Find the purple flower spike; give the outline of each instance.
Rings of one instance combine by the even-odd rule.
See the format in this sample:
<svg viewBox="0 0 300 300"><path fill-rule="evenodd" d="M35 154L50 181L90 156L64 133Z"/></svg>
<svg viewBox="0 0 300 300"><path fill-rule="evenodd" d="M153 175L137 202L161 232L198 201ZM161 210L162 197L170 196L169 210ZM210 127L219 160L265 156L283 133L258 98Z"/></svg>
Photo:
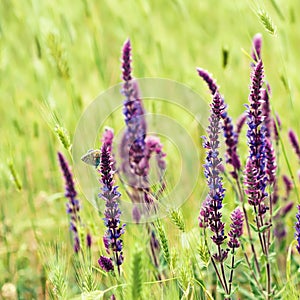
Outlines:
<svg viewBox="0 0 300 300"><path fill-rule="evenodd" d="M294 205L294 202L290 201L286 206L281 209L281 216L284 217L291 211Z"/></svg>
<svg viewBox="0 0 300 300"><path fill-rule="evenodd" d="M69 214L70 218L70 230L72 231L73 237L73 246L75 253L78 253L80 249L80 242L78 234L78 226L80 223L80 218L79 213L80 209L79 202L76 198L77 194L76 190L75 190L73 178L70 168L66 160L63 155L59 152L58 153L58 158L60 165L65 181L65 188L66 192L65 195L69 200L67 204L67 213Z"/></svg>
<svg viewBox="0 0 300 300"><path fill-rule="evenodd" d="M258 33L254 36L253 40L253 44L252 53L251 55L253 59L256 63L261 59L261 55L262 39L262 35L259 33ZM252 66L254 67L254 65L252 62Z"/></svg>
<svg viewBox="0 0 300 300"><path fill-rule="evenodd" d="M240 160L237 154L237 135L234 131L232 122L231 118L226 114L228 113L224 113L223 117L223 121L224 125L223 127L225 140L225 143L227 147L226 156L226 162L232 165L234 169L231 173L233 177L233 178L237 179L238 177L237 171L240 170L241 166Z"/></svg>
<svg viewBox="0 0 300 300"><path fill-rule="evenodd" d="M266 137L269 138L270 138L271 134L272 121L271 117L270 100L269 98L271 93L270 85L268 83L267 85L268 89L267 90L263 89L262 92L263 106L264 124L266 128Z"/></svg>
<svg viewBox="0 0 300 300"><path fill-rule="evenodd" d="M237 153L237 147L238 137L233 128L232 119L228 115L226 111L226 105L223 98L220 94L216 82L212 77L207 71L200 68L197 68L198 73L201 78L206 82L211 92L212 96L218 94L218 98L221 103L222 101L222 111L220 115L223 121L223 130L225 139L226 149L226 162L233 166L233 170L231 174L235 180L238 176L238 171L241 166L239 157Z"/></svg>
<svg viewBox="0 0 300 300"><path fill-rule="evenodd" d="M112 150L112 145L114 136L114 132L112 128L108 127L106 127L103 134L102 139L102 143L105 143L110 149L111 152Z"/></svg>
<svg viewBox="0 0 300 300"><path fill-rule="evenodd" d="M210 214L211 212L210 203L210 199L208 196L203 202L201 207L199 217L198 216L199 223L199 227L202 228L206 228L208 226Z"/></svg>
<svg viewBox="0 0 300 300"><path fill-rule="evenodd" d="M206 70L199 68L197 68L197 71L199 75L207 84L210 90L212 95L213 95L218 91L218 87L215 80L213 79L212 75L207 72Z"/></svg>
<svg viewBox="0 0 300 300"><path fill-rule="evenodd" d="M73 177L67 162L63 155L59 152L58 153L58 157L61 169L63 173L63 175L65 179L66 187L66 191L65 196L68 198L74 199L77 195L77 192L75 191Z"/></svg>
<svg viewBox="0 0 300 300"><path fill-rule="evenodd" d="M132 73L131 62L131 44L129 39L124 43L122 53L122 79L126 82L132 80L131 71Z"/></svg>
<svg viewBox="0 0 300 300"><path fill-rule="evenodd" d="M92 237L90 233L88 233L86 237L86 241L88 249L89 248L91 248L92 244Z"/></svg>
<svg viewBox="0 0 300 300"><path fill-rule="evenodd" d="M123 160L122 171L129 177L133 170L135 175L142 176L145 170L139 167L139 164L144 155L145 148L146 124L144 114L144 110L140 96L139 89L131 74L131 47L129 39L124 45L122 53L123 53L122 60L123 62L122 67L123 75L122 73L123 85L122 92L125 97L123 112L125 118L126 128L122 141L120 151L120 155ZM135 181L132 177L129 181Z"/></svg>
<svg viewBox="0 0 300 300"><path fill-rule="evenodd" d="M236 132L238 136L240 134L245 123L247 119L247 116L244 112L238 119L236 123Z"/></svg>
<svg viewBox="0 0 300 300"><path fill-rule="evenodd" d="M150 159L153 153L156 154L156 158L157 164L161 174L166 168L166 163L165 158L166 154L164 153L162 149L163 147L161 143L159 138L154 136L147 136L145 140L146 143L145 152L144 158L141 160L140 164L140 168L144 169L145 171L145 176L148 175L149 171L150 163Z"/></svg>
<svg viewBox="0 0 300 300"><path fill-rule="evenodd" d="M237 146L239 141L239 137L243 127L246 122L247 118L247 116L244 112L237 120L236 125L236 146Z"/></svg>
<svg viewBox="0 0 300 300"><path fill-rule="evenodd" d="M120 270L119 266L122 264L123 260L123 251L122 253L123 243L121 237L124 233L125 224L120 225L120 218L121 212L119 208L119 199L121 194L117 191L118 187L114 185L114 181L113 176L114 173L113 169L114 161L112 157L111 151L111 147L104 142L101 148L101 158L100 169L99 171L101 175L102 192L100 196L105 202L106 207L104 213L104 223L107 229L103 238L104 245L106 249L107 253L111 255L112 259L118 268L119 275L120 274Z"/></svg>
<svg viewBox="0 0 300 300"><path fill-rule="evenodd" d="M285 198L283 199L287 200L288 199L291 192L294 186L292 181L287 175L283 175L282 177L285 187Z"/></svg>
<svg viewBox="0 0 300 300"><path fill-rule="evenodd" d="M288 135L289 135L289 139L291 144L294 149L294 150L297 155L299 160L300 160L300 150L299 141L294 131L290 129Z"/></svg>
<svg viewBox="0 0 300 300"><path fill-rule="evenodd" d="M232 222L230 225L231 229L229 233L228 234L230 238L230 239L228 243L228 247L234 249L234 248L238 248L240 245L240 244L238 239L242 236L243 232L243 226L244 216L240 209L238 208L237 208L232 212L231 216L231 220Z"/></svg>
<svg viewBox="0 0 300 300"><path fill-rule="evenodd" d="M275 152L274 150L270 139L266 139L266 157L267 163L266 168L267 180L270 185L272 185L275 183L276 179L276 172L277 168Z"/></svg>
<svg viewBox="0 0 300 300"><path fill-rule="evenodd" d="M295 229L296 231L295 236L297 241L297 245L296 247L300 255L300 205L298 205L298 211L296 215L297 220L295 224Z"/></svg>
<svg viewBox="0 0 300 300"><path fill-rule="evenodd" d="M266 173L266 146L265 127L262 126L264 118L262 114L262 109L263 101L261 96L261 92L263 80L263 65L261 61L259 61L253 70L252 77L251 90L249 98L250 105L248 107L248 120L247 122L248 126L247 137L250 150L246 165L245 176L246 193L248 196L249 205L258 206L258 214L263 216L268 208L262 203L265 199L267 195L265 191L267 178Z"/></svg>
<svg viewBox="0 0 300 300"><path fill-rule="evenodd" d="M204 174L207 180L207 184L209 188L209 192L205 201L200 211L199 220L199 226L205 228L208 226L213 233L212 240L218 247L218 253L213 254L213 258L217 261L222 262L227 258L228 252L220 248L226 238L224 231L225 224L221 220L222 216L221 209L225 190L223 187L222 178L220 175L220 167L222 160L219 156L219 151L218 151L220 143L219 138L221 126L221 119L225 116L226 118L226 107L224 100L218 92L218 88L215 82L207 71L201 69L197 69L199 75L206 81L213 96L213 100L210 106L211 108L211 114L209 120L209 125L207 129L207 137L204 137L203 147L207 149L206 158L204 166Z"/></svg>
<svg viewBox="0 0 300 300"><path fill-rule="evenodd" d="M100 256L99 260L98 258L98 263L99 265L104 271L109 272L113 270L114 268L113 263L111 259L111 258L106 257L104 256Z"/></svg>
<svg viewBox="0 0 300 300"><path fill-rule="evenodd" d="M203 147L207 149L206 161L204 166L205 168L204 174L207 179L207 184L209 188L209 193L207 197L206 202L203 208L200 212L199 221L200 219L200 226L206 226L207 220L210 230L214 233L212 237L213 242L218 246L219 252L213 255L215 260L221 262L225 260L227 256L227 251L221 251L220 246L226 238L224 234L224 224L221 220L222 215L221 210L225 190L223 187L222 178L220 175L219 166L222 160L219 157L218 147L219 148L220 121L225 107L223 99L220 97L219 93L215 93L213 99L211 106L211 115L209 119L210 124L207 130L208 138L204 137Z"/></svg>

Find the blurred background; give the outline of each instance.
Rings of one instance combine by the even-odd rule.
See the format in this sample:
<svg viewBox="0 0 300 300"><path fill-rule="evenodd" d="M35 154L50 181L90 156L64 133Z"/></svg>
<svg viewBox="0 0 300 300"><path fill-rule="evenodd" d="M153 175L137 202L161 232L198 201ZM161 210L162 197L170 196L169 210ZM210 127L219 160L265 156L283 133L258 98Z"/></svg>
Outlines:
<svg viewBox="0 0 300 300"><path fill-rule="evenodd" d="M248 99L250 79L250 54L252 37L260 31L263 36L262 57L265 66L266 76L272 91L271 103L273 111L279 113L282 123L282 140L287 142L287 129L292 128L300 135L299 122L300 104L299 97L300 77L299 34L300 2L291 0L239 1L212 0L208 1L159 0L147 1L109 1L81 0L76 1L0 0L0 171L0 287L6 282L13 282L19 290L19 299L36 299L42 296L44 274L43 265L38 254L39 242L44 243L67 239L68 220L65 215L65 200L63 196L63 185L56 158L56 151L64 151L55 131L55 126L59 125L68 131L72 140L76 125L84 109L103 91L120 82L120 65L121 47L127 38L131 39L133 50L133 72L135 77L155 77L171 79L187 85L209 102L210 98L207 88L197 76L195 67L202 67L214 75L229 106L229 112L234 120L245 111L244 105ZM190 228L196 227L201 195L195 194L184 207L186 222ZM84 213L90 221L98 217L92 206L86 200ZM295 175L297 170L297 162L294 153L286 143L286 149ZM281 170L287 170L285 161L279 156ZM265 24L263 16L268 16L272 26ZM289 225L292 235L293 219ZM246 149L244 144L240 150Z"/></svg>

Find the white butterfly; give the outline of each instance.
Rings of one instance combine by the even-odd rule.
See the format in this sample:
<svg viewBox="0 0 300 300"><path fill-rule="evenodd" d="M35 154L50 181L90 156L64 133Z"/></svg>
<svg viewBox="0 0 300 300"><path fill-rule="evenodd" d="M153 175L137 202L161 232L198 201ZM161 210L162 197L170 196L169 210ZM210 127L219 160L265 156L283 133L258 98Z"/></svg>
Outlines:
<svg viewBox="0 0 300 300"><path fill-rule="evenodd" d="M87 164L92 165L96 168L99 166L100 162L100 150L96 149L97 150L91 149L88 152L81 157L81 160Z"/></svg>

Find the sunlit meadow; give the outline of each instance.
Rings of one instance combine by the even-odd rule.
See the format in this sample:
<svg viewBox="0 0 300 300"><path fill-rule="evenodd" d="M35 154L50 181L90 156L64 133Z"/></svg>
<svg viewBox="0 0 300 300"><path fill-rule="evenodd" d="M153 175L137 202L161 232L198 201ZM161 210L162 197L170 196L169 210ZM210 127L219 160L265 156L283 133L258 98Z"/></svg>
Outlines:
<svg viewBox="0 0 300 300"><path fill-rule="evenodd" d="M1 99L0 196L0 299L299 299L300 277L300 214L297 207L300 203L300 158L299 137L300 89L298 36L300 4L293 0L237 1L212 0L208 1L93 1L32 1L1 0L0 5L0 93ZM155 214L160 201L170 190L180 175L178 171L182 163L178 147L163 137L148 134L143 112L163 113L170 109L155 100L147 102L135 101L139 92L134 78L150 77L170 79L184 85L200 95L212 111L205 116L210 128L200 128L194 119L203 112L193 111L184 115L178 108L168 112L190 133L200 158L188 164L199 169L196 187L182 200L183 206L171 205L166 216L146 223L139 221L149 214ZM97 148L95 152L83 153L82 164L93 174L98 185L95 201L101 204L98 209L89 201L76 175L73 157L73 139L80 117L99 94L120 83L121 107L104 124L114 128L100 128L94 145L86 145L86 149ZM145 204L144 210L133 208L131 223L122 219L122 201ZM155 170L158 184L148 187L148 178ZM113 138L120 128L124 129L121 146ZM183 182L194 180L186 174ZM236 132L240 128L238 143Z"/></svg>

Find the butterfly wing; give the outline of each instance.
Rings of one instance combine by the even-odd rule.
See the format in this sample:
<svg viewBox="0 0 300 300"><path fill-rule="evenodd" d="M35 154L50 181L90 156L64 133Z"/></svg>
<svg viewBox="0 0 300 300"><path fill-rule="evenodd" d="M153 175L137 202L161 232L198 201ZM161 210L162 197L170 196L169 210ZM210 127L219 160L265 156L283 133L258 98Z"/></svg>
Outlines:
<svg viewBox="0 0 300 300"><path fill-rule="evenodd" d="M92 165L97 168L100 163L100 150L95 149L97 150L90 149L86 154L81 157L81 160L87 164Z"/></svg>

